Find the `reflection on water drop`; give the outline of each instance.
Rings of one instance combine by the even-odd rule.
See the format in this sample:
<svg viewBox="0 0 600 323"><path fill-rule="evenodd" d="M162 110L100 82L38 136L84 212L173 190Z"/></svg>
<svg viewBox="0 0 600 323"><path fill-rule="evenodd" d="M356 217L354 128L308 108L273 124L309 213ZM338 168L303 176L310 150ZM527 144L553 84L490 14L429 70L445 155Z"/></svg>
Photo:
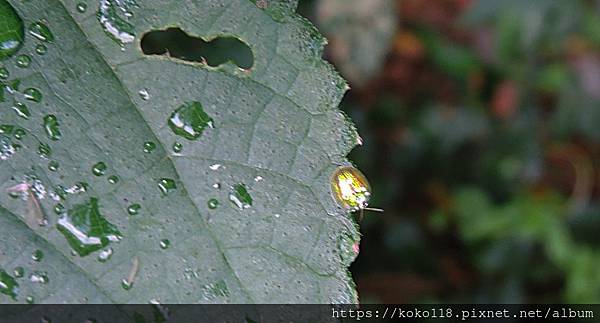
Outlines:
<svg viewBox="0 0 600 323"><path fill-rule="evenodd" d="M16 297L19 291L19 285L14 278L7 273L7 272L0 268L0 293L10 296L12 299L16 299Z"/></svg>
<svg viewBox="0 0 600 323"><path fill-rule="evenodd" d="M175 110L171 115L168 121L168 125L175 134L183 137L189 140L196 140L201 136L206 127L213 127L213 119L207 115L200 103L196 101L186 102Z"/></svg>
<svg viewBox="0 0 600 323"><path fill-rule="evenodd" d="M64 214L66 212L66 208L60 203L57 203L54 207L53 209L55 213L55 214L60 215Z"/></svg>
<svg viewBox="0 0 600 323"><path fill-rule="evenodd" d="M23 93L25 98L28 100L35 102L41 102L42 98L42 94L38 89L34 88L26 88Z"/></svg>
<svg viewBox="0 0 600 323"><path fill-rule="evenodd" d="M163 195L167 195L170 191L172 191L176 189L176 184L174 180L172 179L166 178L162 178L161 180L160 178L158 185Z"/></svg>
<svg viewBox="0 0 600 323"><path fill-rule="evenodd" d="M58 220L57 227L59 231L63 234L69 244L79 256L85 256L93 252L104 248L111 242L120 241L121 234L115 226L106 220L100 212L97 198L90 198L89 202L76 205L68 211Z"/></svg>
<svg viewBox="0 0 600 323"><path fill-rule="evenodd" d="M29 279L32 283L39 283L44 284L48 283L49 279L46 272L43 272L37 271L30 274Z"/></svg>
<svg viewBox="0 0 600 323"><path fill-rule="evenodd" d="M59 129L59 124L57 119L56 116L52 115L46 115L43 119L43 123L44 129L48 137L52 140L59 140L61 136L61 133Z"/></svg>
<svg viewBox="0 0 600 323"><path fill-rule="evenodd" d="M143 146L143 151L146 153L150 153L155 150L156 146L157 145L153 142L150 141L146 142L145 142Z"/></svg>
<svg viewBox="0 0 600 323"><path fill-rule="evenodd" d="M44 253L40 250L35 250L32 254L31 258L35 261L39 262L40 261L43 259L44 255Z"/></svg>
<svg viewBox="0 0 600 323"><path fill-rule="evenodd" d="M59 164L58 162L53 160L48 163L48 169L51 171L57 171L59 168Z"/></svg>
<svg viewBox="0 0 600 323"><path fill-rule="evenodd" d="M159 244L161 249L167 249L170 245L170 241L168 239L165 239L161 240Z"/></svg>
<svg viewBox="0 0 600 323"><path fill-rule="evenodd" d="M135 38L134 33L134 26L128 22L129 19L132 15L131 7L138 6L134 0L100 0L99 7L99 11L97 16L105 31L112 39L121 44L129 43L133 42Z"/></svg>
<svg viewBox="0 0 600 323"><path fill-rule="evenodd" d="M116 175L112 175L107 178L109 179L107 179L110 184L115 184L119 182L119 177Z"/></svg>
<svg viewBox="0 0 600 323"><path fill-rule="evenodd" d="M98 261L103 262L107 262L105 261L109 260L113 253L113 249L112 248L108 248L106 249L101 251L98 255Z"/></svg>
<svg viewBox="0 0 600 323"><path fill-rule="evenodd" d="M256 176L254 179L255 182L260 182L264 180L265 179L261 176Z"/></svg>
<svg viewBox="0 0 600 323"><path fill-rule="evenodd" d="M219 164L213 164L208 167L212 170L217 170L223 165Z"/></svg>
<svg viewBox="0 0 600 323"><path fill-rule="evenodd" d="M32 23L29 27L29 34L41 41L48 42L53 42L54 40L54 36L48 27L44 23L37 21L39 22Z"/></svg>
<svg viewBox="0 0 600 323"><path fill-rule="evenodd" d="M29 118L31 115L29 110L26 105L20 102L17 102L15 101L12 107L12 109L16 112L18 116L25 119L29 119Z"/></svg>
<svg viewBox="0 0 600 323"><path fill-rule="evenodd" d="M140 209L141 209L141 205L136 203L129 206L127 210L129 215L136 215L138 214Z"/></svg>
<svg viewBox="0 0 600 323"><path fill-rule="evenodd" d="M39 55L45 55L47 52L47 48L46 46L42 44L37 44L35 48L35 52Z"/></svg>
<svg viewBox="0 0 600 323"><path fill-rule="evenodd" d="M10 75L9 70L4 67L0 67L0 79L7 79Z"/></svg>
<svg viewBox="0 0 600 323"><path fill-rule="evenodd" d="M18 55L16 59L16 66L22 68L26 68L30 65L31 61L31 60L30 56L23 54L19 55Z"/></svg>
<svg viewBox="0 0 600 323"><path fill-rule="evenodd" d="M206 300L213 300L220 297L228 297L230 293L229 292L227 285L224 280L219 280L218 282L209 284L203 286L202 291L202 295L205 301Z"/></svg>
<svg viewBox="0 0 600 323"><path fill-rule="evenodd" d="M104 175L107 168L106 164L103 162L99 162L95 164L94 164L92 168L92 173L96 176L102 176Z"/></svg>
<svg viewBox="0 0 600 323"><path fill-rule="evenodd" d="M149 93L148 93L147 89L143 89L138 92L138 93L140 97L144 100L148 100L150 97Z"/></svg>
<svg viewBox="0 0 600 323"><path fill-rule="evenodd" d="M16 278L22 278L24 275L24 268L20 266L17 267L16 266L13 272L13 273Z"/></svg>
<svg viewBox="0 0 600 323"><path fill-rule="evenodd" d="M82 2L81 2L76 5L76 9L79 13L83 13L86 12L87 8L87 4Z"/></svg>
<svg viewBox="0 0 600 323"><path fill-rule="evenodd" d="M240 183L241 184L237 184L233 187L233 191L229 194L229 198L231 202L235 204L239 209L245 209L251 207L253 200L244 184Z"/></svg>
<svg viewBox="0 0 600 323"><path fill-rule="evenodd" d="M181 152L183 147L181 143L177 142L176 141L173 145L172 150L173 148L173 152L178 153L180 153Z"/></svg>
<svg viewBox="0 0 600 323"><path fill-rule="evenodd" d="M213 199L208 200L207 204L210 209L216 209L218 207L219 203L219 201L218 200L213 198Z"/></svg>
<svg viewBox="0 0 600 323"><path fill-rule="evenodd" d="M19 16L16 11L6 0L2 0L0 3L0 17L2 21L0 25L0 61L4 60L10 57L20 49L23 43L24 37L24 26L22 20Z"/></svg>

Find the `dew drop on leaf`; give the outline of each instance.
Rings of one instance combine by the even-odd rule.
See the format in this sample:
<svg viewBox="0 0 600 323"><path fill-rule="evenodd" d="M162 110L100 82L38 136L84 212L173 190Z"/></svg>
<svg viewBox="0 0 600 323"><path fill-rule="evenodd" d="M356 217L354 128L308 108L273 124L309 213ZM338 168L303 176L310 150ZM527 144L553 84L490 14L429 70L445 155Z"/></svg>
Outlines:
<svg viewBox="0 0 600 323"><path fill-rule="evenodd" d="M17 102L15 101L12 107L12 109L16 112L18 116L25 119L29 119L29 118L31 115L29 110L26 105L20 102Z"/></svg>
<svg viewBox="0 0 600 323"><path fill-rule="evenodd" d="M165 239L161 240L159 244L161 249L167 249L170 245L170 241L168 239Z"/></svg>
<svg viewBox="0 0 600 323"><path fill-rule="evenodd" d="M181 152L183 147L181 143L177 142L176 141L173 145L172 150L173 148L173 152L178 153L180 153Z"/></svg>
<svg viewBox="0 0 600 323"><path fill-rule="evenodd" d="M45 23L37 21L39 22L32 23L29 27L29 34L41 41L48 42L53 42L54 40L54 36Z"/></svg>
<svg viewBox="0 0 600 323"><path fill-rule="evenodd" d="M39 55L45 55L47 52L47 48L46 46L42 44L37 44L35 48L35 52Z"/></svg>
<svg viewBox="0 0 600 323"><path fill-rule="evenodd" d="M92 168L92 173L96 176L102 176L105 174L107 167L105 163L103 162L99 162L95 164L94 164Z"/></svg>
<svg viewBox="0 0 600 323"><path fill-rule="evenodd" d="M6 79L10 76L10 72L4 67L0 67L0 79Z"/></svg>
<svg viewBox="0 0 600 323"><path fill-rule="evenodd" d="M166 178L162 178L161 180L160 178L158 185L163 195L167 195L170 191L172 191L176 189L176 184L174 180L172 179Z"/></svg>
<svg viewBox="0 0 600 323"><path fill-rule="evenodd" d="M24 38L24 27L22 19L19 16L14 8L5 0L0 0L0 21L3 21L0 25L0 61L4 60L16 53L22 46Z"/></svg>
<svg viewBox="0 0 600 323"><path fill-rule="evenodd" d="M35 250L32 254L31 258L35 261L39 262L40 261L43 259L44 255L44 253L40 250Z"/></svg>
<svg viewBox="0 0 600 323"><path fill-rule="evenodd" d="M48 163L48 169L51 171L56 171L58 170L60 165L59 164L58 162L53 160Z"/></svg>
<svg viewBox="0 0 600 323"><path fill-rule="evenodd" d="M218 207L219 203L219 201L218 200L213 198L213 199L208 200L207 204L210 210L211 209L216 209Z"/></svg>
<svg viewBox="0 0 600 323"><path fill-rule="evenodd" d="M41 102L42 98L42 94L38 89L34 88L26 88L23 93L25 98L28 100L35 102Z"/></svg>
<svg viewBox="0 0 600 323"><path fill-rule="evenodd" d="M150 141L146 142L145 142L143 146L143 151L146 153L150 153L155 150L156 146L157 145L153 142Z"/></svg>
<svg viewBox="0 0 600 323"><path fill-rule="evenodd" d="M100 0L99 4L98 19L106 33L114 40L120 44L130 43L134 41L135 38L134 33L134 26L127 21L133 14L131 10L133 6L138 6L134 0Z"/></svg>
<svg viewBox="0 0 600 323"><path fill-rule="evenodd" d="M82 2L81 2L76 5L76 10L80 13L85 13L87 9L87 4Z"/></svg>
<svg viewBox="0 0 600 323"><path fill-rule="evenodd" d="M105 262L109 260L113 253L113 249L112 248L108 248L103 250L98 254L98 261L103 262Z"/></svg>
<svg viewBox="0 0 600 323"><path fill-rule="evenodd" d="M25 54L20 54L22 55L17 56L16 61L16 66L22 68L28 68L31 62L31 57Z"/></svg>
<svg viewBox="0 0 600 323"><path fill-rule="evenodd" d="M48 283L49 279L46 272L43 272L37 271L30 274L29 279L32 283L39 283L44 284Z"/></svg>
<svg viewBox="0 0 600 323"><path fill-rule="evenodd" d="M109 179L107 179L110 184L115 184L119 182L119 177L116 175L112 175L107 178Z"/></svg>
<svg viewBox="0 0 600 323"><path fill-rule="evenodd" d="M61 136L61 133L59 129L59 124L57 119L56 116L52 115L46 115L43 119L43 124L46 134L50 140L59 140Z"/></svg>
<svg viewBox="0 0 600 323"><path fill-rule="evenodd" d="M191 102L187 102L176 109L171 115L168 121L168 125L175 134L190 140L195 140L199 138L207 127L213 127L213 119L206 114L201 104L195 100Z"/></svg>
<svg viewBox="0 0 600 323"><path fill-rule="evenodd" d="M25 298L27 299L25 299L28 304L33 304L34 302L34 297L30 295Z"/></svg>
<svg viewBox="0 0 600 323"><path fill-rule="evenodd" d="M15 277L10 276L7 272L2 269L0 269L0 293L10 296L12 299L16 299L19 289L19 285L14 278Z"/></svg>
<svg viewBox="0 0 600 323"><path fill-rule="evenodd" d="M20 266L14 268L13 273L16 278L20 278L24 276L24 268Z"/></svg>
<svg viewBox="0 0 600 323"><path fill-rule="evenodd" d="M131 205L130 205L127 210L129 215L136 215L138 214L140 209L141 209L141 205L136 203Z"/></svg>
<svg viewBox="0 0 600 323"><path fill-rule="evenodd" d="M243 209L250 208L253 202L252 198L247 189L245 185L240 183L241 184L236 184L233 188L232 192L229 194L229 198L232 203L236 205L239 209Z"/></svg>

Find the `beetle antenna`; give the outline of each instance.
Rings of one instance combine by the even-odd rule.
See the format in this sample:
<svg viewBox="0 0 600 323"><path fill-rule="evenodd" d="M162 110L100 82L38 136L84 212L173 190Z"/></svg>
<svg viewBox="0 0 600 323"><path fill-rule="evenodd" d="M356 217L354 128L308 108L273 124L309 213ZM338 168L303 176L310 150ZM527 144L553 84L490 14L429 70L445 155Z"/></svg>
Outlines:
<svg viewBox="0 0 600 323"><path fill-rule="evenodd" d="M379 208L364 208L360 210L364 210L371 211L382 213L384 212L384 210Z"/></svg>

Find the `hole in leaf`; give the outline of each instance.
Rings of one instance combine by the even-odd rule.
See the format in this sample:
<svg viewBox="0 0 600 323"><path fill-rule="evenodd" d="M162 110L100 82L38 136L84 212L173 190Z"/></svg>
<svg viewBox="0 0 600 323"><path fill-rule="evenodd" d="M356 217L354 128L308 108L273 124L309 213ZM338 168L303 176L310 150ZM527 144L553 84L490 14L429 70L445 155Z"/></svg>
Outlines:
<svg viewBox="0 0 600 323"><path fill-rule="evenodd" d="M170 57L192 62L205 62L210 66L215 67L224 63L231 61L239 67L243 69L250 69L253 65L253 55L249 46L235 37L219 37L207 42L198 37L194 37L189 35L179 28L170 28L165 30L150 31L143 36L141 40L141 47L144 54L149 55L165 55Z"/></svg>

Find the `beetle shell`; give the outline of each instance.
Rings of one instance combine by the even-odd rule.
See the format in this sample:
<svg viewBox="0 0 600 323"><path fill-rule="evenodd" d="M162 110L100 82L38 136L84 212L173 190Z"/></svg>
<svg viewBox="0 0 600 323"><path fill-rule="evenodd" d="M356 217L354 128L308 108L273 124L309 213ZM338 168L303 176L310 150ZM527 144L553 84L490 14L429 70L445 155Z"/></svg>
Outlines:
<svg viewBox="0 0 600 323"><path fill-rule="evenodd" d="M349 166L339 166L334 172L330 181L332 194L335 200L344 208L351 211L357 211L367 207L371 194L370 186L365 176L356 168Z"/></svg>

